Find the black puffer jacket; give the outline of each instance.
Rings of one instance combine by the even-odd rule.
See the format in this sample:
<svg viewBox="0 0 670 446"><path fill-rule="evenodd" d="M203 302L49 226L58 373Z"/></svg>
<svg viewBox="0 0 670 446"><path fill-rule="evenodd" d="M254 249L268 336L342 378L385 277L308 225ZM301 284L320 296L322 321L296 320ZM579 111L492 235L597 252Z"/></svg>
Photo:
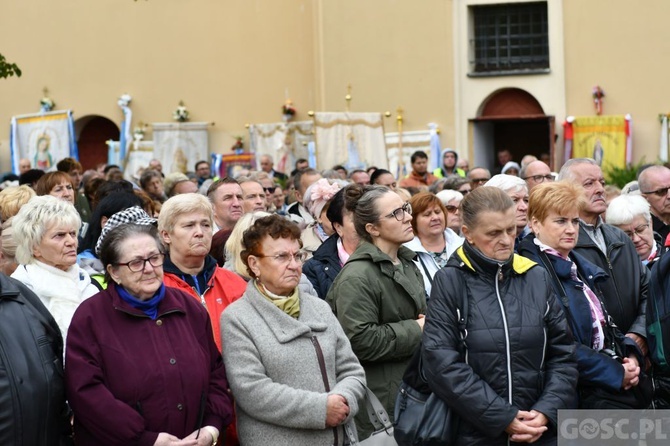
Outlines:
<svg viewBox="0 0 670 446"><path fill-rule="evenodd" d="M338 253L337 242L339 238L338 234L333 234L321 244L317 250L313 253L313 257L306 262L303 267L303 273L310 281L313 285L319 297L325 299L328 292L332 284L342 268Z"/></svg>
<svg viewBox="0 0 670 446"><path fill-rule="evenodd" d="M646 322L645 317L649 277L649 271L641 262L634 245L628 236L621 230L608 224L602 224L602 230L606 244L607 256L603 253L593 241L580 222L580 229L577 244L573 251L584 257L590 262L603 269L610 276L600 286L605 304L610 315L623 334L631 332L646 337Z"/></svg>
<svg viewBox="0 0 670 446"><path fill-rule="evenodd" d="M0 444L10 446L28 445L33 446L58 446L63 432L68 427L63 377L63 343L59 328L49 312L34 293L21 283L0 273L0 371Z"/></svg>
<svg viewBox="0 0 670 446"><path fill-rule="evenodd" d="M424 371L431 389L451 406L461 418L457 445L507 445L508 436L504 431L520 410L542 412L549 420L549 428L535 444L555 444L558 409L577 408L576 388L578 373L573 353L574 347L566 319L552 288L549 276L532 261L515 254L508 262L499 263L486 258L466 242L449 260L447 266L436 274L427 313L422 342ZM467 351L466 362L459 354L459 337L456 310L464 298L468 302Z"/></svg>

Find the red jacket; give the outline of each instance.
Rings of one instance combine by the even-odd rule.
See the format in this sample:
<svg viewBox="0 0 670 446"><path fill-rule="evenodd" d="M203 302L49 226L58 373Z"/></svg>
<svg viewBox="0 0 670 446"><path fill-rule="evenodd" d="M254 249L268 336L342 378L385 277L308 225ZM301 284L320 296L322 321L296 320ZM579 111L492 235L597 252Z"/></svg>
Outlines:
<svg viewBox="0 0 670 446"><path fill-rule="evenodd" d="M404 188L409 187L414 187L427 190L427 187L431 185L439 179L436 176L429 172L423 175L420 175L413 171L408 175L399 181L399 186Z"/></svg>
<svg viewBox="0 0 670 446"><path fill-rule="evenodd" d="M221 351L220 320L221 314L228 305L242 296L246 289L247 284L241 277L234 273L217 266L214 272L208 282L207 287L203 294L203 297L199 296L196 290L188 284L178 275L164 270L164 282L166 286L177 288L189 294L202 303L204 298L204 303L210 316L212 324L214 338L219 351Z"/></svg>
<svg viewBox="0 0 670 446"><path fill-rule="evenodd" d="M179 290L166 288L165 297L158 305L158 318L153 320L121 299L114 285L84 301L74 314L67 337L65 378L67 398L74 412L76 445L153 445L160 432L167 432L180 438L187 436L201 426L212 425L222 432L232 419L232 403L221 355L212 339L212 331L208 316L200 304Z"/></svg>

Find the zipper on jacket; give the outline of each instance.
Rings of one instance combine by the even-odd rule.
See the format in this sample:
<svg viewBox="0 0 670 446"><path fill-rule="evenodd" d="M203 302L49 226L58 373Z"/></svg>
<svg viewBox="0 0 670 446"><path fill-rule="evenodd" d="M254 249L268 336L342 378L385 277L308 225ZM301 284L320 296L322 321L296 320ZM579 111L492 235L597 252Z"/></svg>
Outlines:
<svg viewBox="0 0 670 446"><path fill-rule="evenodd" d="M543 338L544 336L543 344L542 357L540 365L540 371L542 372L544 368L545 359L547 342L547 331L546 324L544 324L543 327ZM547 302L547 306L546 310L544 314L544 318L546 318L548 314L550 309L549 302Z"/></svg>
<svg viewBox="0 0 670 446"><path fill-rule="evenodd" d="M510 343L508 326L504 308L502 300L500 293L499 284L503 277L502 272L502 264L499 264L497 276L498 280L495 281L496 294L500 308L504 326L506 347L507 370L508 378L508 400L509 404L512 404L512 384L511 361Z"/></svg>

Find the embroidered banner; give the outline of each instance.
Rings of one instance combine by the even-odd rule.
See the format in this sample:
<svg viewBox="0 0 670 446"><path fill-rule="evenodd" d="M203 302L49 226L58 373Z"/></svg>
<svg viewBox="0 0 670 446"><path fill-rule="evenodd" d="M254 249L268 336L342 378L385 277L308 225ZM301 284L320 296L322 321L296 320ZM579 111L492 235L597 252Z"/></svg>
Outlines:
<svg viewBox="0 0 670 446"><path fill-rule="evenodd" d="M593 158L605 172L612 167L625 167L632 159L632 143L631 134L632 120L629 114L625 116L611 116L569 117L564 125L565 133L566 158Z"/></svg>
<svg viewBox="0 0 670 446"><path fill-rule="evenodd" d="M300 158L308 159L308 144L314 141L314 124L310 121L296 121L298 122L257 124L250 125L249 130L251 152L255 153L257 160L263 155L269 155L273 158L275 170L281 172L290 172L293 168L295 161Z"/></svg>
<svg viewBox="0 0 670 446"><path fill-rule="evenodd" d="M318 169L329 169L338 164L343 165L349 169L365 168L373 165L377 167L386 169L388 165L384 133L382 113L325 112L317 112L314 117L316 152L316 163Z"/></svg>
<svg viewBox="0 0 670 446"><path fill-rule="evenodd" d="M432 133L431 129L424 131L410 131L402 133L402 141L399 140L399 134L396 132L386 133L385 137L388 156L388 170L398 179L402 178L411 172L411 155L418 150L422 150L427 154L431 154ZM402 142L402 152L399 150L400 142Z"/></svg>
<svg viewBox="0 0 670 446"><path fill-rule="evenodd" d="M66 157L78 158L77 144L74 134L74 124L71 110L64 110L13 117L11 121L10 138L10 145L12 169L16 175L19 171L18 166L20 159L25 158L30 160L33 168L40 169L47 171L54 170L57 162Z"/></svg>
<svg viewBox="0 0 670 446"><path fill-rule="evenodd" d="M200 160L209 160L208 133L208 123L204 122L194 123L152 123L153 130L154 158L158 159L163 165L163 173L179 172L184 173L194 170L195 163Z"/></svg>

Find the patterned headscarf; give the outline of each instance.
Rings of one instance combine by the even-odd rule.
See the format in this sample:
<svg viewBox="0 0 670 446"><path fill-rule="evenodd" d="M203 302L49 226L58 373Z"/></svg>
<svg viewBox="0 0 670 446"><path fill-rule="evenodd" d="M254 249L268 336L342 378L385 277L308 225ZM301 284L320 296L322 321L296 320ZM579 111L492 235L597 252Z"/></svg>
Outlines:
<svg viewBox="0 0 670 446"><path fill-rule="evenodd" d="M99 257L102 244L105 238L111 230L123 224L132 223L142 225L157 225L157 219L150 217L140 206L134 206L118 212L111 216L107 221L102 229L101 234L96 244L95 249L96 256Z"/></svg>

